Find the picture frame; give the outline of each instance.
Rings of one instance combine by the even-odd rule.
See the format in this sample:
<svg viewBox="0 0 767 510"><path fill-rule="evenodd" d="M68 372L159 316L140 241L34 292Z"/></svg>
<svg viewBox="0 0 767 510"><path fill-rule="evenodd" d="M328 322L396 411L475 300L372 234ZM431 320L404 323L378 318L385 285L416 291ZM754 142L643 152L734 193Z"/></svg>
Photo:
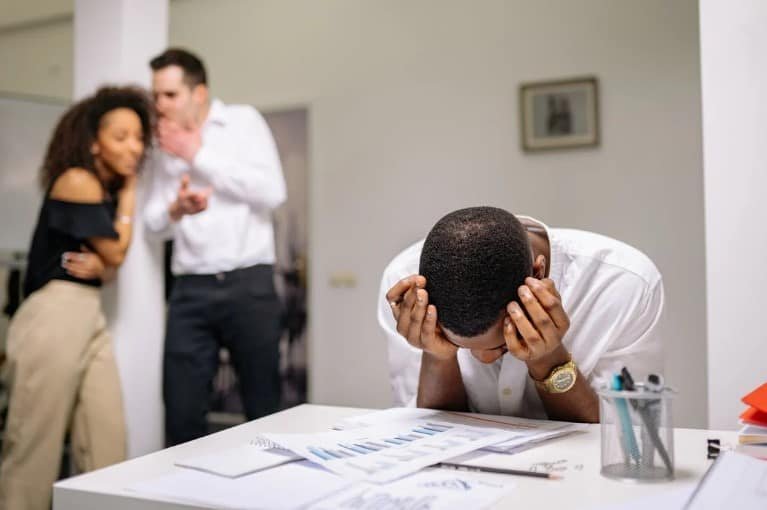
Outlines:
<svg viewBox="0 0 767 510"><path fill-rule="evenodd" d="M521 147L526 152L585 147L596 147L600 142L598 79L592 76L561 80L534 82L521 84L519 90Z"/></svg>

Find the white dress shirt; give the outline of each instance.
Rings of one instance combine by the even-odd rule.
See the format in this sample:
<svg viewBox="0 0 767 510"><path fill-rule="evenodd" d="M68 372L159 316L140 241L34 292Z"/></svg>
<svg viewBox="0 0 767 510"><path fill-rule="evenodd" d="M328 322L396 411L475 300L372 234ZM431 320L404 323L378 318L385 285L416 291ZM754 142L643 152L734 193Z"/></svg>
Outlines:
<svg viewBox="0 0 767 510"><path fill-rule="evenodd" d="M664 294L661 275L650 259L639 251L619 241L589 232L567 229L550 229L540 222L529 217L517 216L526 228L545 232L550 242L550 277L555 283L572 324L562 341L581 371L595 389L605 383L625 365L638 380L648 373L662 371L661 344L656 327L663 308ZM474 358L468 349L458 349L458 360L471 411L483 413L545 418L545 411L524 362L507 353L493 363L485 364ZM398 280L418 272L423 239L398 254L384 271L379 295L378 320L388 339L390 380L396 405L415 405L420 367L421 351L411 346L398 332L385 294Z"/></svg>
<svg viewBox="0 0 767 510"><path fill-rule="evenodd" d="M148 169L153 173L149 199L143 216L149 230L174 239L172 270L174 274L211 274L259 264L273 264L275 259L275 245L271 212L286 199L285 183L276 147L268 126L263 118L253 107L245 105L227 105L214 99L202 128L202 145L191 165L181 159L157 149L152 154ZM213 187L207 209L195 215L186 215L176 224L169 217L169 207L176 197L183 174L190 175L190 189Z"/></svg>

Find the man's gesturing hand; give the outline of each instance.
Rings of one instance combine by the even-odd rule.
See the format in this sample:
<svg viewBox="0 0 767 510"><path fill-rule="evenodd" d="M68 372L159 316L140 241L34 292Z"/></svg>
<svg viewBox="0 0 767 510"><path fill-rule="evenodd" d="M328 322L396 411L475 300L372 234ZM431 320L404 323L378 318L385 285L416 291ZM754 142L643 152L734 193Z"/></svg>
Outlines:
<svg viewBox="0 0 767 510"><path fill-rule="evenodd" d="M210 187L200 190L189 190L189 175L183 175L176 199L170 206L170 214L173 221L179 221L183 215L192 214L196 214L205 210L208 205L208 199L212 191Z"/></svg>

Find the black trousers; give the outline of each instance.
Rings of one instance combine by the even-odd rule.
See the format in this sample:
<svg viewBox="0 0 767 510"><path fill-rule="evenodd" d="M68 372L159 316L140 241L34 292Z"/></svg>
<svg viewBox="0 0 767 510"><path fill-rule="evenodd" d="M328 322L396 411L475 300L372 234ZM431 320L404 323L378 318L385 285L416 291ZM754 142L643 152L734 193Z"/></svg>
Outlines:
<svg viewBox="0 0 767 510"><path fill-rule="evenodd" d="M275 292L272 265L259 265L213 275L183 275L177 278L170 296L163 368L163 394L165 407L166 443L173 446L202 436L207 432L206 416L209 408L213 380L218 367L218 353L221 346L228 348L237 375L247 419L251 420L278 411L280 401L279 340L281 333L281 305Z"/></svg>

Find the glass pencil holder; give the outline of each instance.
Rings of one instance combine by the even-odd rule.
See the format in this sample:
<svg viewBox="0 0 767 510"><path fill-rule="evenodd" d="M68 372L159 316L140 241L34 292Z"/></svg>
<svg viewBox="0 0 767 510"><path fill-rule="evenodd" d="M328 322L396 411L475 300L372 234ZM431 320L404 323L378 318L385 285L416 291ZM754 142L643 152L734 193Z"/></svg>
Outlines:
<svg viewBox="0 0 767 510"><path fill-rule="evenodd" d="M674 454L672 412L672 402L675 392L669 388L658 391L646 391L638 384L638 389L634 391L602 389L598 392L600 403L601 441L601 474L606 477L620 480L642 482L654 482L674 480Z"/></svg>

